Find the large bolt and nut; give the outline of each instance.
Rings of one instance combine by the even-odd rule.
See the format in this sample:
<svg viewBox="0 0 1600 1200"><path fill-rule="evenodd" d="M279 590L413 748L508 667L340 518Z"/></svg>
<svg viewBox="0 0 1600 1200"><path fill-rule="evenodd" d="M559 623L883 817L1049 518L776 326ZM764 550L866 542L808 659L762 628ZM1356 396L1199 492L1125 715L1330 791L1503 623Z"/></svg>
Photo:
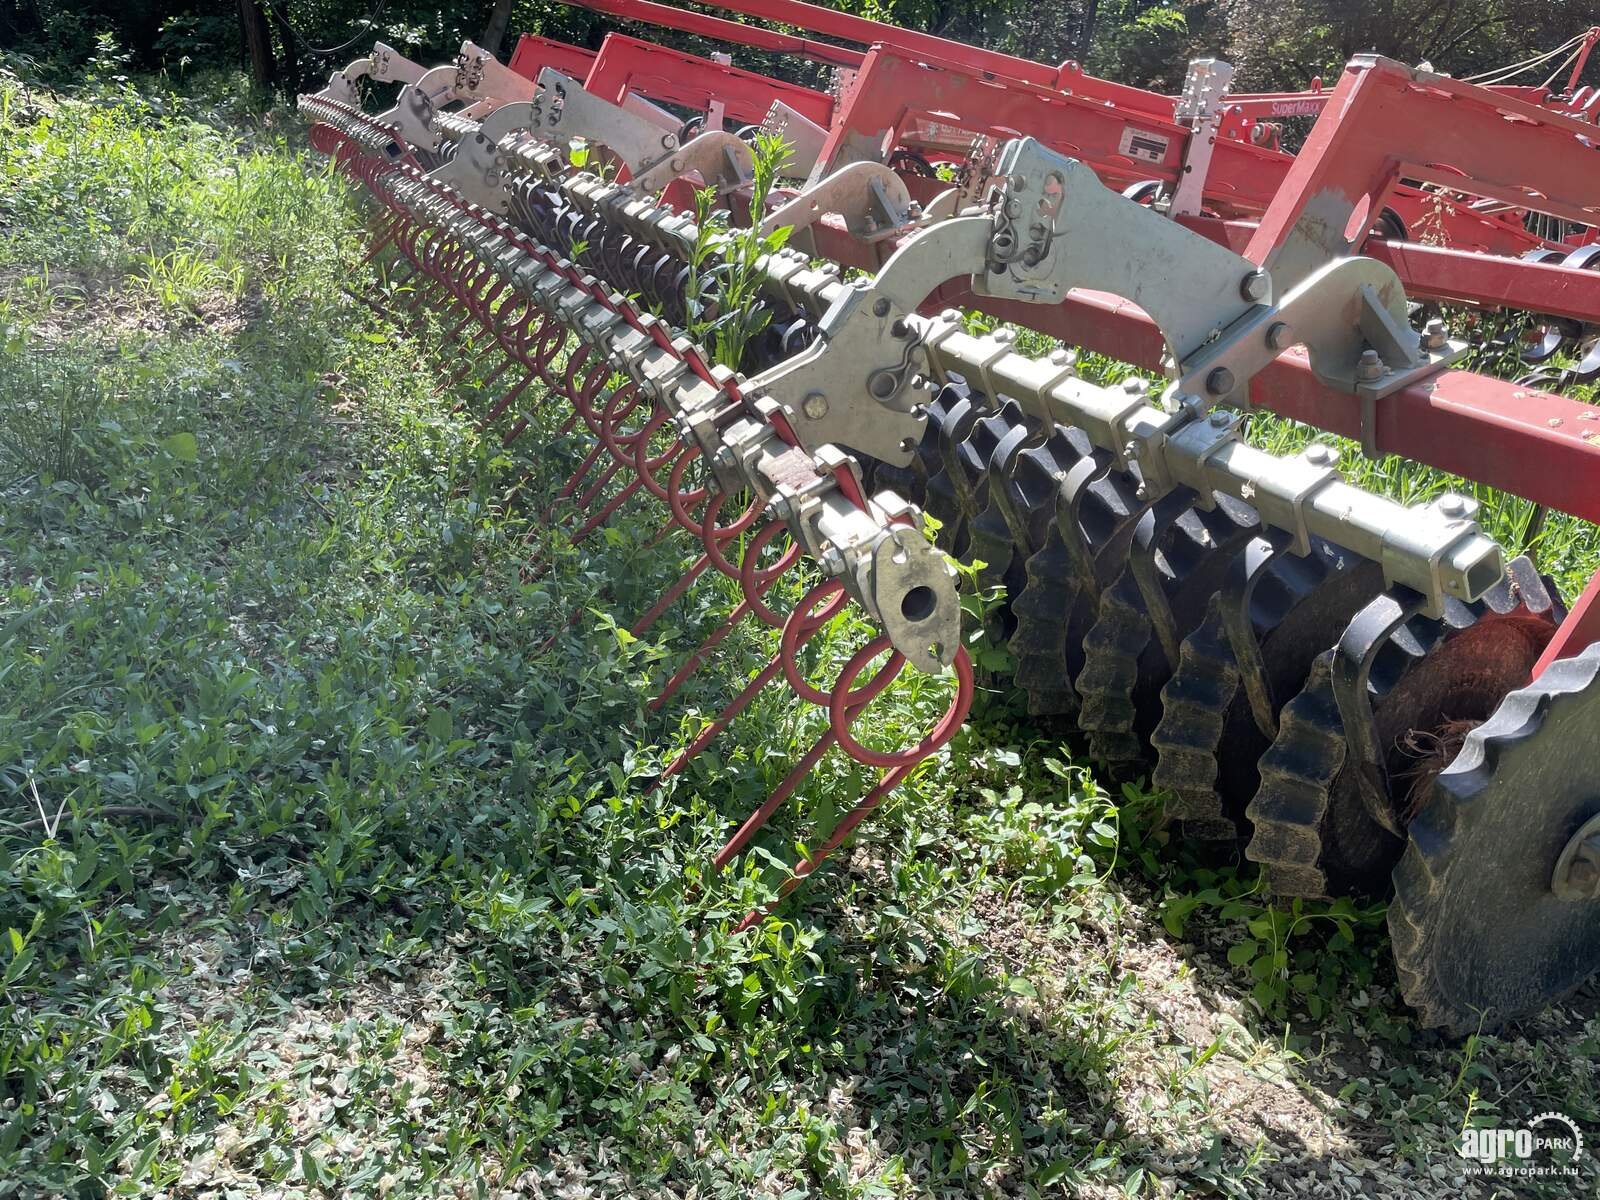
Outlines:
<svg viewBox="0 0 1600 1200"><path fill-rule="evenodd" d="M1447 340L1447 330L1444 323L1441 319L1435 318L1428 321L1425 326L1422 341L1423 347L1431 352L1443 347Z"/></svg>
<svg viewBox="0 0 1600 1200"><path fill-rule="evenodd" d="M1291 328L1286 322L1278 321L1271 324L1267 330L1266 339L1268 346L1272 349L1281 351L1291 345Z"/></svg>
<svg viewBox="0 0 1600 1200"><path fill-rule="evenodd" d="M1265 271L1257 269L1247 274L1240 283L1240 291L1242 298L1251 302L1259 302L1265 299L1270 289L1270 278Z"/></svg>
<svg viewBox="0 0 1600 1200"><path fill-rule="evenodd" d="M1374 349L1366 349L1360 356L1356 369L1357 379L1366 382L1378 381L1387 372L1382 360Z"/></svg>
<svg viewBox="0 0 1600 1200"><path fill-rule="evenodd" d="M1224 366L1215 367L1208 375L1206 382L1207 390L1218 396L1227 395L1233 391L1236 385L1236 376L1232 370Z"/></svg>
<svg viewBox="0 0 1600 1200"><path fill-rule="evenodd" d="M823 550L818 559L819 566L823 573L830 577L838 577L845 572L847 565L845 557L837 547L829 546Z"/></svg>
<svg viewBox="0 0 1600 1200"><path fill-rule="evenodd" d="M1336 448L1320 443L1313 443L1305 448L1302 456L1307 463L1319 467L1331 467L1338 461L1338 452Z"/></svg>

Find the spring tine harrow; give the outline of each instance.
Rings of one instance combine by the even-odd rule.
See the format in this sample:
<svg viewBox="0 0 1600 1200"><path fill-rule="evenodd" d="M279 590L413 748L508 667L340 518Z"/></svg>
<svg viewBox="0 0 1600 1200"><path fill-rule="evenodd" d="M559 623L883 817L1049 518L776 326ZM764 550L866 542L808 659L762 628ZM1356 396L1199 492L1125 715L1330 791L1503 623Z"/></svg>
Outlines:
<svg viewBox="0 0 1600 1200"><path fill-rule="evenodd" d="M591 447L554 497L546 522L563 506L589 515L568 534L569 543L579 543L641 492L664 502L675 524L697 537L703 551L693 566L634 628L643 630L707 568L739 581L744 598L711 635L668 679L650 705L660 710L739 623L752 614L774 629L788 624L763 599L778 579L797 564L803 549L825 547L841 561L849 549L857 559L848 569L856 598L880 607L898 588L929 594L942 589L945 613L954 613L951 573L906 525L916 514L891 496L869 499L844 456L813 457L789 433L780 412L753 420L736 374L709 364L702 351L636 311L631 303L567 260L428 177L358 111L324 96L305 99L306 112L341 136L316 135L321 144L333 144L340 166L367 185L394 215L383 231L431 282L434 294L464 309L439 349L446 352L472 328L530 370L514 393L535 376L572 406L572 417L592 434ZM899 637L913 639L923 668L955 665L958 685L949 732L902 753L896 763L920 762L945 744L970 707L973 683L965 651L952 631L931 642L928 635L946 623L919 612L913 620L897 614ZM782 468L774 477L740 478L723 444L706 484L691 484L688 471L703 458L700 438L737 426ZM663 399L695 402L706 434L685 434L663 453L652 442L674 415ZM784 502L792 516L783 522L755 484L804 490L808 505L803 532L797 505ZM869 556L885 538L894 542L903 578L897 585ZM498 318L513 287L528 301L503 333ZM679 773L711 739L701 735L661 778ZM387 161L381 168L348 150L351 145L384 147ZM827 586L834 614L852 599L837 578ZM897 649L875 690L889 686L907 659ZM762 551L786 534L791 540L773 565L761 566ZM749 489L754 495L737 516L725 518L729 496ZM753 535L737 562L727 557L727 547L747 532ZM534 306L548 317L527 349ZM724 725L759 687L725 711ZM828 696L811 690L807 697L825 708ZM640 422L645 393L656 401ZM805 629L807 638L827 622L818 619ZM846 752L861 762L863 751L849 743ZM504 396L490 411L503 414L509 403ZM920 552L923 566L904 570ZM775 676L758 672L760 684Z"/></svg>
<svg viewBox="0 0 1600 1200"><path fill-rule="evenodd" d="M1244 416L1271 412L1526 498L1534 507L1521 540L1535 546L1550 511L1600 522L1600 418L1559 390L1600 376L1600 253L1595 252L1593 126L1600 103L1581 89L1479 88L1367 56L1305 94L1235 95L1226 63L1193 63L1184 96L1168 97L782 0L723 6L866 47L860 51L635 0L590 0L590 6L856 70L854 82L831 97L614 34L595 53L533 38L512 59L520 84L470 45L452 68L385 67L407 86L393 111L371 119L356 104L359 63L303 104L314 144L377 201L368 259L412 289L404 313L439 312L442 390L485 394L480 427L547 446L515 489L538 494L527 576L538 578L628 507L661 507L651 549L677 531L694 539L695 558L630 627L642 636L708 577L738 584L737 600L658 684L646 709L663 713L745 627L776 646L649 785L683 777L769 687L826 715L810 744L711 860L714 873L736 862L830 754L875 774L870 786L735 929L752 928L826 859L967 720L976 685L946 552L1004 596L986 632L1009 645L1031 712L1072 717L1107 778L1154 778L1183 837L1235 842L1283 896L1396 893L1390 921L1402 986L1427 1023L1460 1029L1536 1009L1600 964L1600 805L1592 789L1600 580L1569 609L1528 557L1511 557L1477 527L1475 501L1452 493L1406 507L1346 483L1330 444L1278 456L1252 445ZM769 329L726 366L681 331L717 309L728 268L689 215L704 184L731 222L793 232L753 267ZM949 706L918 741L887 751L856 734L872 705L911 670L954 675ZM1533 370L1511 381L1459 368L1470 347L1416 299L1472 304ZM728 130L770 102L765 127L795 133L798 185L753 201L751 150ZM1452 925L1479 874L1516 902L1483 921L1532 948L1513 974ZM1092 382L1069 346L1034 354L1017 326L1163 373L1164 384ZM1322 113L1299 157L1282 153L1268 117ZM610 180L572 166L574 141L618 169ZM1430 245L1405 242L1420 204L1438 217ZM863 614L872 632L841 652L837 622ZM1427 133L1441 104L1460 119L1446 139ZM801 660L821 650L834 678L816 683ZM1517 845L1526 867L1489 861L1498 842ZM658 104L684 104L701 115L679 128ZM935 547L919 532L923 511L939 519ZM963 308L985 313L990 332L972 333ZM1526 786L1540 760L1564 769Z"/></svg>

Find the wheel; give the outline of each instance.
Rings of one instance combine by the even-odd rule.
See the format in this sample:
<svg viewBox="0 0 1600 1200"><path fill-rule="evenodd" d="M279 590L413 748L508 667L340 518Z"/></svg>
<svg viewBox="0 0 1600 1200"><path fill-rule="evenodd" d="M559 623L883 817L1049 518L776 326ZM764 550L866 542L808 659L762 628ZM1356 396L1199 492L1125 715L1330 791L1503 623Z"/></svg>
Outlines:
<svg viewBox="0 0 1600 1200"><path fill-rule="evenodd" d="M1431 804L1412 822L1403 859L1396 870L1389 921L1402 990L1424 1024L1462 1035L1538 1011L1570 993L1600 966L1600 776L1596 761L1596 735L1600 730L1600 645L1592 645L1579 656L1552 664L1534 683L1508 696L1490 719L1471 732L1457 757L1437 778Z"/></svg>

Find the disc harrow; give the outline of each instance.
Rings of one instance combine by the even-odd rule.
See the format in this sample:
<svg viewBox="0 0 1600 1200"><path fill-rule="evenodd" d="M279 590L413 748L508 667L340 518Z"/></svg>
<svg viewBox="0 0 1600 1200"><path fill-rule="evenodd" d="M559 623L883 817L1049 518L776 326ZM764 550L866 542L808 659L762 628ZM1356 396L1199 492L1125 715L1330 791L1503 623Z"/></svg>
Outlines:
<svg viewBox="0 0 1600 1200"><path fill-rule="evenodd" d="M1595 520L1593 409L1549 390L1580 379L1586 360L1512 383L1452 368L1468 348L1411 304L1401 276L1381 259L1317 241L1300 219L1320 161L1304 163L1296 202L1272 200L1243 248L1195 220L1119 195L1092 166L1023 135L981 147L982 171L921 202L887 162L838 162L794 188L755 189L756 147L725 130L703 79L658 87L708 109L690 128L665 121L613 74L604 95L524 55L520 84L470 44L452 67L367 69L406 81L394 109L368 117L343 84L301 99L315 145L372 194L380 214L370 255L416 277L411 303L454 313L444 346L501 392L479 418L508 442L533 434L566 478L526 484L549 498L529 573L560 571L558 543L582 544L627 505L660 503L665 530L688 534L697 557L631 629L643 636L708 572L737 584L738 604L669 675L649 706L661 711L743 622L774 630L776 650L650 786L671 786L768 686L828 713L821 734L712 861L716 871L735 861L830 751L878 772L875 784L782 881L776 903L814 870L967 719L975 687L949 554L1002 596L989 633L1007 644L1031 713L1072 719L1108 779L1152 777L1183 837L1238 844L1283 896L1388 895L1403 986L1425 1022L1453 1028L1518 1016L1552 1000L1600 963L1600 946L1577 932L1600 911L1588 874L1597 801L1579 786L1552 788L1553 831L1526 831L1562 936L1539 943L1552 960L1506 986L1489 947L1439 932L1488 853L1500 746L1540 737L1538 723L1505 715L1548 704L1565 726L1593 717L1572 663L1591 663L1600 625L1594 586L1570 611L1529 558L1509 558L1475 523L1476 504L1451 493L1408 507L1348 484L1329 445L1277 456L1250 444L1246 415L1269 409ZM799 221L804 234L754 264L758 293L732 302L769 323L723 362L685 332L724 317L726 265L693 217L703 188L731 218L766 230ZM884 752L855 736L869 706L908 670L952 675L949 707L916 743ZM802 649L849 607L875 628L828 687L806 678ZM1097 383L1084 371L1078 345L1164 371L1166 382ZM724 73L729 102L751 103L761 81ZM1526 871L1505 892L1531 895Z"/></svg>

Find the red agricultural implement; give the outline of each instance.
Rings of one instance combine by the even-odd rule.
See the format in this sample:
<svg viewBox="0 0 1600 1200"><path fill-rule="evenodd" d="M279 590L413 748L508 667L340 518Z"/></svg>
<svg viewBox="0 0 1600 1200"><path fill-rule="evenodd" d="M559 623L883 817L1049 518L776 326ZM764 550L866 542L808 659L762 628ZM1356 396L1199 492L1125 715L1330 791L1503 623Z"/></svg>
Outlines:
<svg viewBox="0 0 1600 1200"><path fill-rule="evenodd" d="M808 32L874 43L868 51L853 51L642 0L596 0L599 11L849 68L835 79L837 106L829 118L820 93L809 92L804 106L773 94L767 125L790 141L793 168L815 182L853 161L885 162L900 173L912 200L925 203L943 189L936 168L955 164L980 177L974 148L1025 133L1093 167L1105 182L1244 252L1275 200L1281 220L1269 236L1281 242L1283 213L1298 220L1307 196L1284 189L1296 160L1280 148L1279 127L1264 119L1334 111L1301 154L1319 165L1310 184L1360 185L1369 221L1348 244L1394 267L1412 299L1542 315L1526 332L1521 357L1534 365L1583 345L1572 380L1600 378L1592 327L1600 323L1600 255L1591 223L1596 172L1575 172L1571 154L1560 172L1531 166L1543 152L1591 135L1600 110L1600 90L1575 87L1600 27L1571 47L1569 87L1559 96L1542 87L1481 87L1440 80L1440 90L1422 89L1398 63L1354 63L1334 88L1282 94L1230 94L1231 67L1210 59L1193 63L1183 96L1171 97L1094 78L1072 63L1049 67L788 0L763 0L724 7L797 25ZM614 102L646 97L708 113L726 72L745 107L735 123L750 124L751 101L787 85L636 39L608 36L585 88ZM560 70L548 39L524 39L513 62L533 78L545 65ZM1553 176L1567 185L1564 193L1541 190ZM1505 148L1515 154L1518 170L1506 174Z"/></svg>
<svg viewBox="0 0 1600 1200"><path fill-rule="evenodd" d="M1252 96L1234 113L1217 63L1196 69L1177 100L781 0L745 4L803 34L675 12L671 25L856 70L837 98L615 34L595 53L525 39L510 72L475 48L429 72L376 55L301 102L316 145L370 191L380 211L372 256L413 280L411 305L451 309L458 367L504 389L481 415L486 430L586 447L545 513L567 542L589 539L624 505L659 503L699 550L687 573L633 627L642 634L708 572L736 581L741 602L662 685L662 707L742 621L772 628L775 652L656 783L684 773L766 686L785 687L828 713L823 733L715 859L719 869L743 851L830 751L880 771L876 783L789 872L782 893L808 874L964 722L974 690L951 555L1007 597L992 634L1006 638L1033 712L1073 718L1107 778L1154 776L1184 836L1241 843L1280 895L1386 894L1402 989L1425 1023L1466 1031L1532 1011L1562 996L1600 965L1600 803L1591 750L1600 722L1600 583L1567 608L1550 580L1485 534L1462 494L1404 507L1344 481L1330 445L1279 456L1252 442L1251 414L1275 413L1592 523L1600 519L1600 407L1458 366L1469 348L1418 297L1596 321L1600 275L1571 259L1600 213L1600 165L1587 98L1493 91L1370 56L1315 99L1321 112L1298 156L1276 150L1250 113L1301 100ZM873 698L920 675L950 675L945 713L909 745L885 751L855 732ZM827 131L804 183L769 190L772 162L738 132L777 113ZM806 678L800 652L849 606L876 628L826 688ZM798 228L787 247L751 258L753 235L699 228L709 203L760 229ZM1438 240L1370 236L1383 214L1413 202L1438 215ZM1163 376L1106 387L1079 368L1082 346ZM364 114L354 77L406 79L393 109ZM1510 259L1523 237L1562 262ZM1130 179L1163 194L1123 196Z"/></svg>

